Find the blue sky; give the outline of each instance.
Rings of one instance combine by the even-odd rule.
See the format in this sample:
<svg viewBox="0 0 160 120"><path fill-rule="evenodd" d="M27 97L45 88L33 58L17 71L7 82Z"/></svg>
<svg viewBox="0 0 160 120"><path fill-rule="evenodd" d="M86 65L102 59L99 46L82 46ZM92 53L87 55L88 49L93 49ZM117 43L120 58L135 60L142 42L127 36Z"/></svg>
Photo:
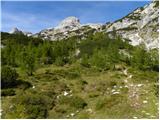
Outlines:
<svg viewBox="0 0 160 120"><path fill-rule="evenodd" d="M4 1L2 2L1 3L2 12L1 19L1 30L7 32L11 30L11 28L16 27L22 30L27 31L34 32L32 33L38 32L43 29L57 26L60 21L69 16L75 16L79 18L81 23L83 24L90 23L105 23L109 21L114 21L126 15L138 7L144 6L144 5L149 3L149 1L118 1L105 1L98 2L94 1L90 2L82 2L74 1L70 2L64 1L59 2L53 1L44 1L46 2L40 1L39 2L33 1L13 1Z"/></svg>

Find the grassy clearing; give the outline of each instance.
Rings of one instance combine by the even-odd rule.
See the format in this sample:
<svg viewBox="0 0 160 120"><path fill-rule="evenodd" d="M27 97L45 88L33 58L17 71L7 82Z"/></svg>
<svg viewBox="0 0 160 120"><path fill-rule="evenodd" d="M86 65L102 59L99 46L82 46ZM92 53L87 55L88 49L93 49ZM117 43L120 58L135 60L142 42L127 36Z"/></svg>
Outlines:
<svg viewBox="0 0 160 120"><path fill-rule="evenodd" d="M18 88L14 89L16 95L12 96L2 97L2 118L123 118L158 118L158 97L156 96L156 92L155 85L158 77L158 73L154 72L150 72L136 71L128 67L128 74L132 74L134 76L130 79L129 79L127 84L123 81L128 77L124 75L122 70L108 71L104 71L100 72L94 69L89 68L85 68L75 65L68 66L62 67L52 66L43 67L36 70L34 76L29 77L24 74L23 75L21 70L17 70L20 74L19 78L29 81L33 86L25 90ZM136 88L138 97L137 103L139 103L138 107L132 105L135 101L135 99L130 99L129 97L132 92L133 86L137 86ZM18 101L20 97L25 101L20 103ZM26 99L29 103L26 106L26 101ZM33 110L38 112L32 113ZM30 99L33 102L29 102ZM141 85L138 86L138 84L143 84ZM131 85L131 87L128 86Z"/></svg>

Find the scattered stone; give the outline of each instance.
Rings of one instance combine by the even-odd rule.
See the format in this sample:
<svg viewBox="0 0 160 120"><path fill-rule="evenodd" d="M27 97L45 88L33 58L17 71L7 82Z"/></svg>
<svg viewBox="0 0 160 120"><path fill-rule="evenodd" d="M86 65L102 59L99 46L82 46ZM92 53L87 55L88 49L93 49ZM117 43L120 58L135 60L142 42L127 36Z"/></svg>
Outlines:
<svg viewBox="0 0 160 120"><path fill-rule="evenodd" d="M2 111L4 110L0 109L0 116L2 116Z"/></svg>
<svg viewBox="0 0 160 120"><path fill-rule="evenodd" d="M132 118L137 119L139 117L134 117Z"/></svg>
<svg viewBox="0 0 160 120"><path fill-rule="evenodd" d="M35 87L36 86L31 87L34 89Z"/></svg>
<svg viewBox="0 0 160 120"><path fill-rule="evenodd" d="M67 96L69 93L65 91L64 92L64 96Z"/></svg>
<svg viewBox="0 0 160 120"><path fill-rule="evenodd" d="M118 86L114 85L113 88L116 88Z"/></svg>
<svg viewBox="0 0 160 120"><path fill-rule="evenodd" d="M69 114L73 117L75 114L73 113Z"/></svg>
<svg viewBox="0 0 160 120"><path fill-rule="evenodd" d="M57 99L59 99L59 95L58 94Z"/></svg>
<svg viewBox="0 0 160 120"><path fill-rule="evenodd" d="M128 73L127 75L127 70L126 68L123 72L125 76L126 75L127 77Z"/></svg>
<svg viewBox="0 0 160 120"><path fill-rule="evenodd" d="M154 115L150 116L151 118L155 118L157 116L152 116Z"/></svg>
<svg viewBox="0 0 160 120"><path fill-rule="evenodd" d="M129 85L132 87L135 85L131 84Z"/></svg>
<svg viewBox="0 0 160 120"><path fill-rule="evenodd" d="M122 89L124 87L121 86L118 88Z"/></svg>
<svg viewBox="0 0 160 120"><path fill-rule="evenodd" d="M150 113L145 113L146 115L150 115Z"/></svg>
<svg viewBox="0 0 160 120"><path fill-rule="evenodd" d="M118 92L113 92L113 94L120 94L120 92L116 91Z"/></svg>
<svg viewBox="0 0 160 120"><path fill-rule="evenodd" d="M10 109L13 108L13 105L10 105L9 109L10 107ZM0 112L1 112L1 111L0 110Z"/></svg>
<svg viewBox="0 0 160 120"><path fill-rule="evenodd" d="M128 88L128 86L126 85L123 87Z"/></svg>
<svg viewBox="0 0 160 120"><path fill-rule="evenodd" d="M128 78L132 78L132 74L131 76L130 74Z"/></svg>
<svg viewBox="0 0 160 120"><path fill-rule="evenodd" d="M148 101L144 100L143 102L144 104L148 103Z"/></svg>
<svg viewBox="0 0 160 120"><path fill-rule="evenodd" d="M112 89L112 92L115 92L115 89Z"/></svg>
<svg viewBox="0 0 160 120"><path fill-rule="evenodd" d="M72 93L72 90L70 90L69 93Z"/></svg>
<svg viewBox="0 0 160 120"><path fill-rule="evenodd" d="M74 95L70 94L69 97L70 95L70 97Z"/></svg>
<svg viewBox="0 0 160 120"><path fill-rule="evenodd" d="M144 85L143 84L139 84L136 86L140 87Z"/></svg>

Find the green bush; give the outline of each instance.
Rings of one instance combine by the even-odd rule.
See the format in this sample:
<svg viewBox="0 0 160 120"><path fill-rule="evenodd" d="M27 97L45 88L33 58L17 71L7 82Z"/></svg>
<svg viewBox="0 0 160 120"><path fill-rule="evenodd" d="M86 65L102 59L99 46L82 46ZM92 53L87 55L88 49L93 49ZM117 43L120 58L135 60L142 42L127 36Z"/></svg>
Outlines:
<svg viewBox="0 0 160 120"><path fill-rule="evenodd" d="M57 66L61 66L65 65L64 59L61 57L57 57L55 61L55 63Z"/></svg>
<svg viewBox="0 0 160 120"><path fill-rule="evenodd" d="M66 96L62 96L59 101L60 104L68 104L72 107L79 109L83 109L86 105L87 107L87 103L81 98L77 96L70 97Z"/></svg>
<svg viewBox="0 0 160 120"><path fill-rule="evenodd" d="M15 104L23 106L25 110L22 109L21 111L16 109L19 109L17 106L13 112L16 112L13 114L18 114L23 113L26 117L27 115L27 119L30 118L28 119L33 119L40 118L38 119L47 118L48 114L48 110L53 103L51 102L53 102L49 97L42 94L34 93L25 93L25 94L17 96L17 97L13 99L13 101Z"/></svg>
<svg viewBox="0 0 160 120"><path fill-rule="evenodd" d="M16 80L17 82L18 75L15 69L10 68L12 67L6 66L2 66L1 75L1 87L4 88L8 88L13 87L17 85Z"/></svg>
<svg viewBox="0 0 160 120"><path fill-rule="evenodd" d="M12 89L5 89L1 91L1 96L11 96L15 95L15 91Z"/></svg>
<svg viewBox="0 0 160 120"><path fill-rule="evenodd" d="M82 57L80 64L85 67L89 68L90 67L89 58L87 54L86 54L83 56Z"/></svg>

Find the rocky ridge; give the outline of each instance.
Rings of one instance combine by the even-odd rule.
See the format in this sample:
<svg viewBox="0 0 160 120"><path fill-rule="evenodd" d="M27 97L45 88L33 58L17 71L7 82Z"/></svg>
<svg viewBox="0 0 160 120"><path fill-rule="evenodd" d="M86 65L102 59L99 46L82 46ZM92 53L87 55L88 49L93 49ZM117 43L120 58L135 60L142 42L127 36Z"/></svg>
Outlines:
<svg viewBox="0 0 160 120"><path fill-rule="evenodd" d="M85 37L85 33L86 34L90 32L99 31L97 30L101 28L101 24L80 24L80 20L77 18L73 16L65 18L62 22L60 22L58 26L54 28L45 29L34 35L32 36L36 37L40 37L44 39L53 40L51 41L58 40L59 40L74 36L76 36Z"/></svg>
<svg viewBox="0 0 160 120"><path fill-rule="evenodd" d="M65 39L73 36L77 36L81 38L82 39L86 37L89 33L102 32L108 33L109 34L113 32L114 31L123 38L129 40L131 44L135 46L141 44L141 43L145 44L146 48L151 49L158 48L158 43L159 24L158 19L159 15L158 11L159 9L159 5L158 1L153 0L150 4L146 5L143 7L138 8L124 17L111 23L109 22L105 24L91 24L93 23L87 24L81 24L79 19L73 16L67 18L60 22L58 26L54 28L51 28L45 29L35 34L27 33L21 31L17 29L12 30L11 34L12 33L22 33L28 36L39 37L40 37L45 40L50 40L52 41Z"/></svg>
<svg viewBox="0 0 160 120"><path fill-rule="evenodd" d="M105 29L104 31L108 33L113 31L113 30L117 31L115 32L120 35L124 38L125 38L129 39L131 44L134 45L138 45L142 43L144 43L147 48L149 49L158 48L158 32L159 26L158 17L159 15L158 10L159 4L158 6L158 1L153 1L148 5L146 5L135 10L131 13L121 19L118 20L112 23L105 25Z"/></svg>

